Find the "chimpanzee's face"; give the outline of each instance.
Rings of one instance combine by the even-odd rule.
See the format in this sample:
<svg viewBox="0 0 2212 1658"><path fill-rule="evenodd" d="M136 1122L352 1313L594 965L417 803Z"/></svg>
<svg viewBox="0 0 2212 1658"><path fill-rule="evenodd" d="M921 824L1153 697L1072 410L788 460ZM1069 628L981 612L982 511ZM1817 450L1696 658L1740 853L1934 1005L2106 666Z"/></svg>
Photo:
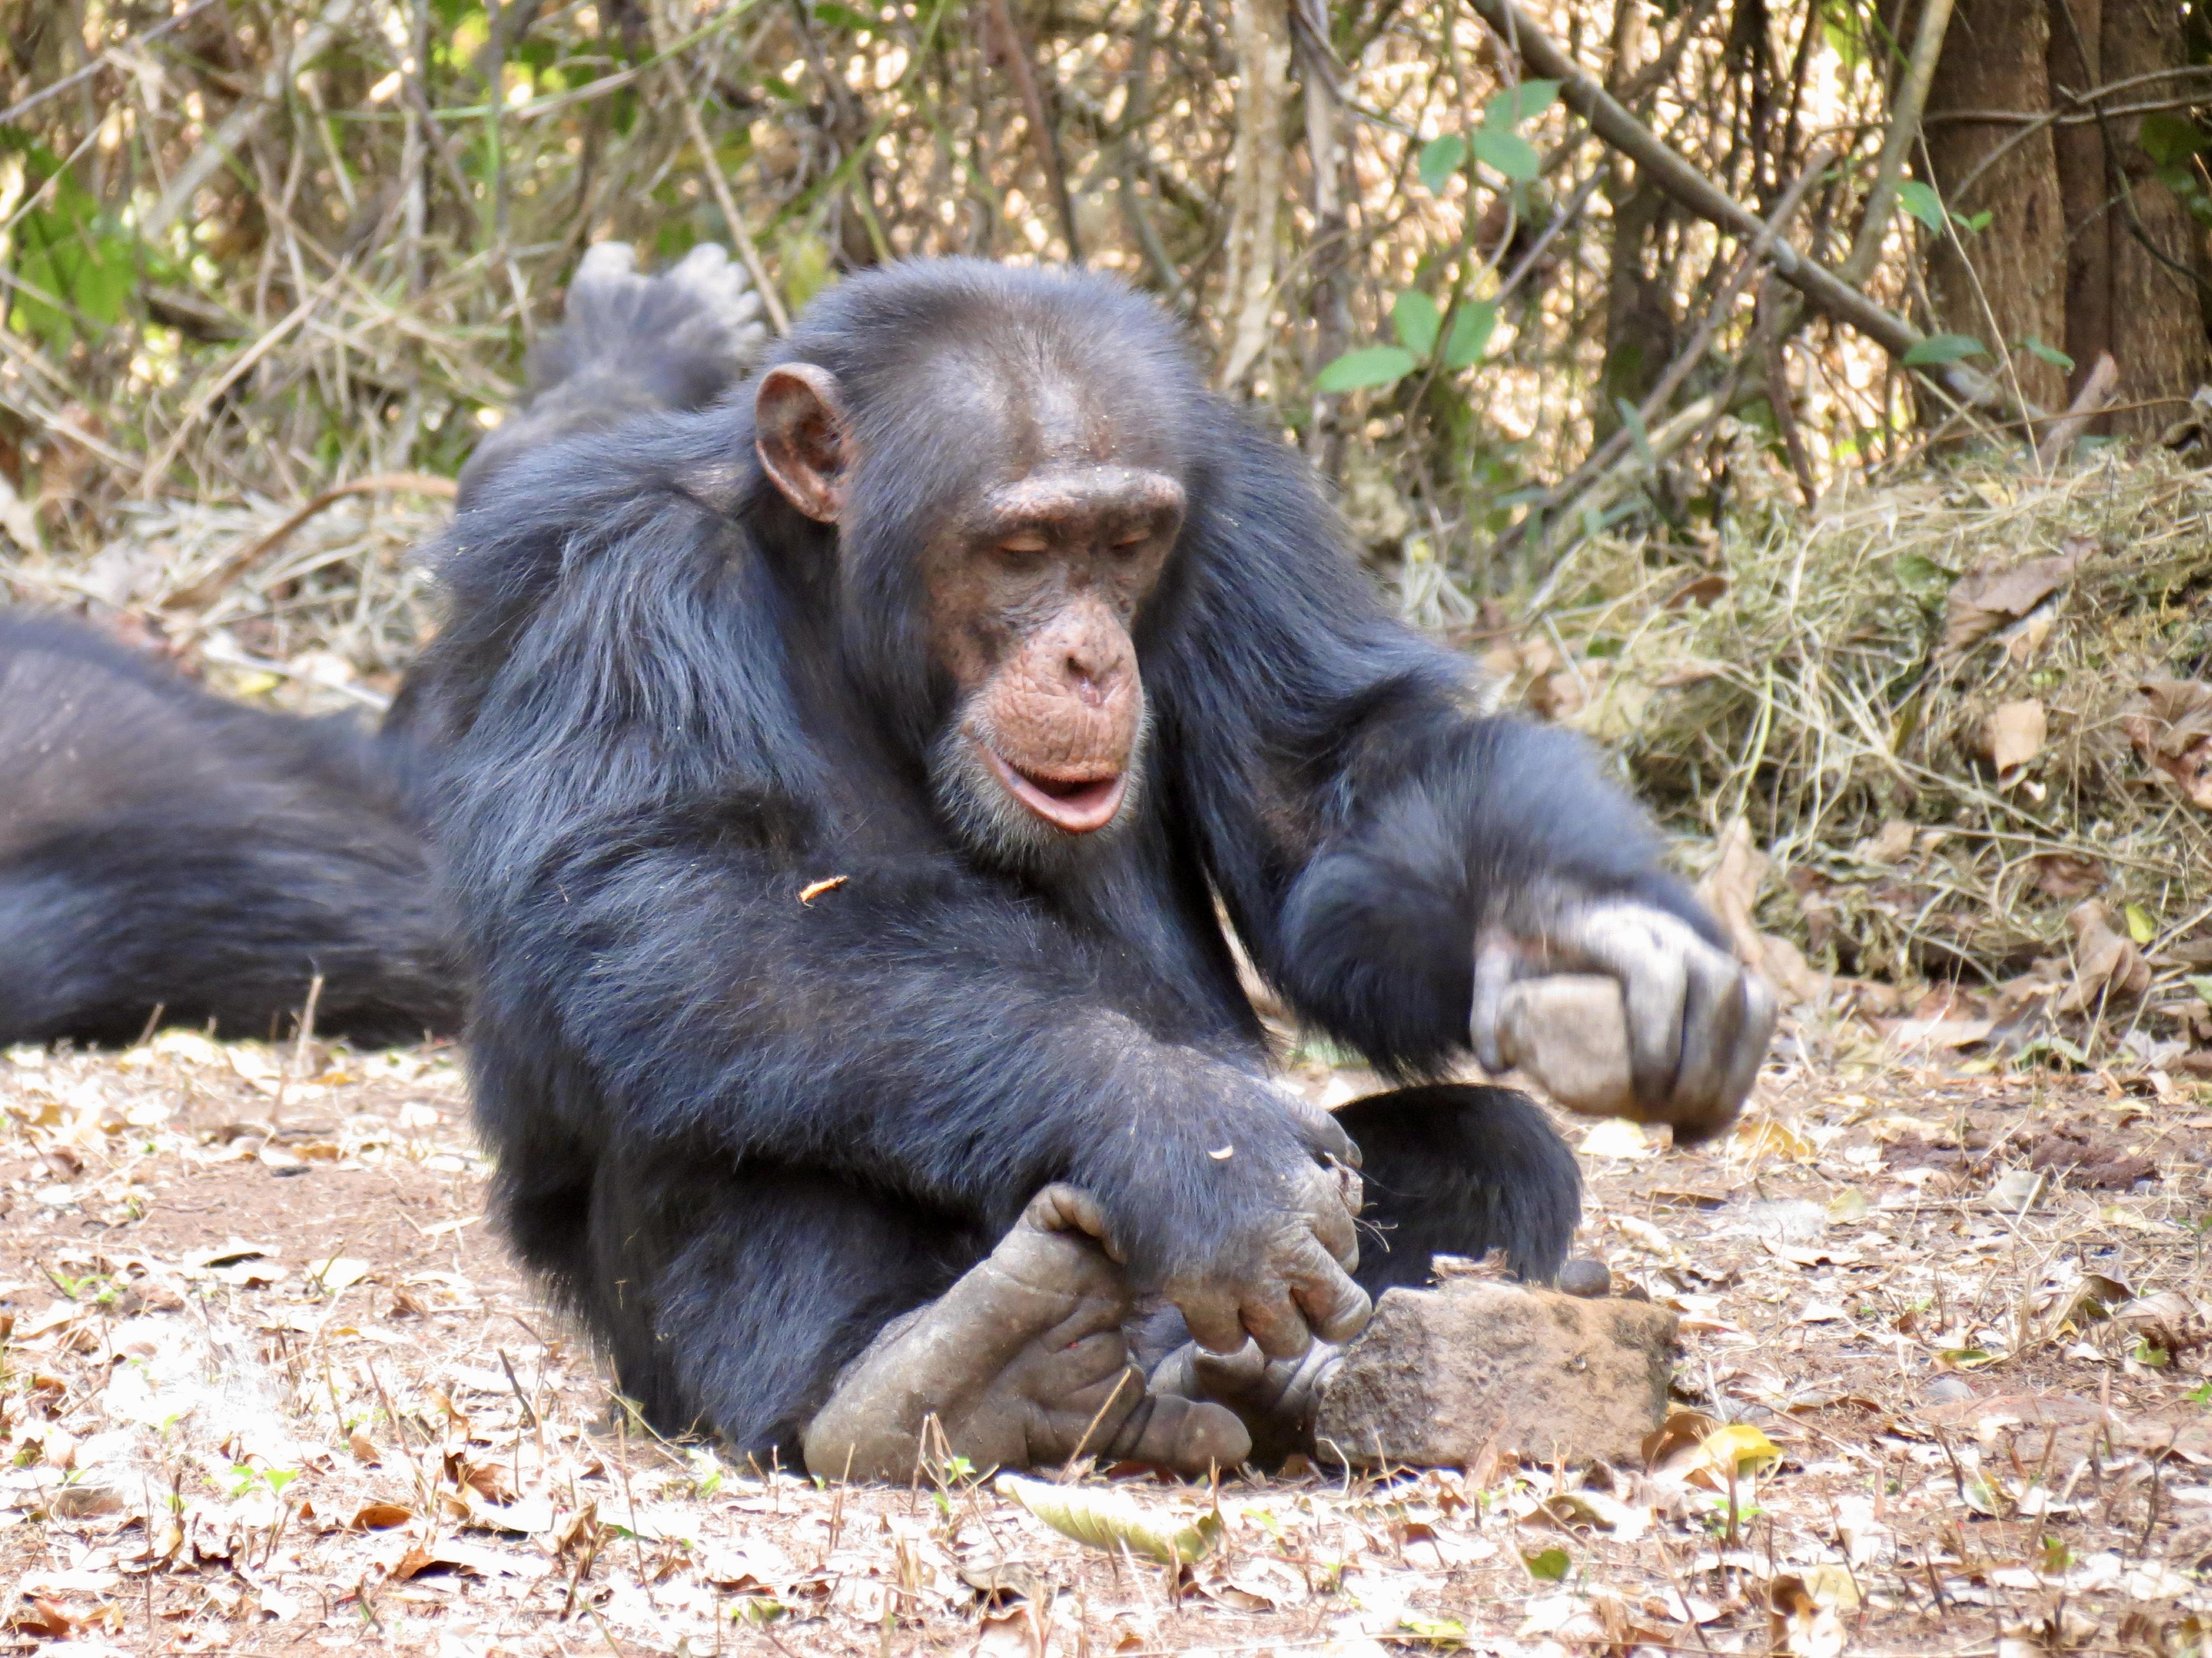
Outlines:
<svg viewBox="0 0 2212 1658"><path fill-rule="evenodd" d="M962 400L982 429L947 432L945 442L992 458L918 551L928 648L957 691L955 708L930 751L930 778L939 809L972 853L1015 866L1054 866L1130 819L1142 776L1147 714L1131 630L1162 574L1182 525L1186 493L1152 444L1113 410L1114 398L1030 376L1017 388L998 376L979 396ZM771 477L800 511L839 522L851 499L842 481L858 454L824 371L797 364L769 373L758 393L758 448Z"/></svg>

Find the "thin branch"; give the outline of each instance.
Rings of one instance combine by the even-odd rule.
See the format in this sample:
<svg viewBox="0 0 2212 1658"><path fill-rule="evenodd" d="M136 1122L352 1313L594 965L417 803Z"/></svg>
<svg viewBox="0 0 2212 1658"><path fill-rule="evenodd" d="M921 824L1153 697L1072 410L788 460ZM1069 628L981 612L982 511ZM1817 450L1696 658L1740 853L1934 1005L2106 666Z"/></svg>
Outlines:
<svg viewBox="0 0 2212 1658"><path fill-rule="evenodd" d="M1746 239L1757 238L1763 226L1755 214L1723 191L1619 103L1511 0L1468 0L1471 7L1507 40L1515 42L1523 60L1540 75L1561 82L1563 100L1582 114L1601 138L1632 159L1664 192L1697 216ZM1901 363L1925 337L1917 328L1784 241L1771 251L1775 271L1820 312L1859 331ZM1964 402L2023 419L2040 418L2044 412L2024 404L1996 380L1961 364L1908 364L1942 384Z"/></svg>
<svg viewBox="0 0 2212 1658"><path fill-rule="evenodd" d="M289 82L336 39L341 28L350 20L357 0L331 0L321 16L295 45L290 45L265 73L254 95L239 104L178 172L141 223L140 234L146 241L155 241L189 206L199 189L228 161L232 153L256 131L270 109L282 102Z"/></svg>
<svg viewBox="0 0 2212 1658"><path fill-rule="evenodd" d="M989 13L998 36L1000 56L1014 82L1032 132L1033 142L1055 207L1072 264L1081 264L1083 258L1074 210L1056 137L1031 58L1018 33L1007 0L988 0Z"/></svg>
<svg viewBox="0 0 2212 1658"><path fill-rule="evenodd" d="M115 63L116 53L126 47L141 47L171 32L216 3L216 0L196 0L185 9L146 29L131 39L110 47L74 72L29 94L0 112L0 125L7 125L35 107L76 85L106 67L122 67Z"/></svg>
<svg viewBox="0 0 2212 1658"><path fill-rule="evenodd" d="M734 197L678 64L672 57L664 61L664 72L676 95L690 141L696 152L735 246L776 335L788 336L791 322L779 291L769 275Z"/></svg>
<svg viewBox="0 0 2212 1658"><path fill-rule="evenodd" d="M2086 125L2097 121L2103 100L2152 82L2201 75L2212 75L2212 65L2189 65L2147 72L2078 93L2058 88L2052 88L2070 105L2070 110L2054 108L2037 114L2008 112L1952 112L1935 119L1950 123L1982 119L1993 123L2020 121L2023 126L1984 157L1952 192L1954 198L1964 203L1983 174L2015 147L2051 125ZM2147 106L2142 112L2154 112L2154 106Z"/></svg>
<svg viewBox="0 0 2212 1658"><path fill-rule="evenodd" d="M1861 287L1874 272L1893 211L1899 181L1917 130L1951 17L1954 0L1926 0L1910 62L1894 94L1890 121L1875 181L1867 201L1857 236L1838 272L1842 281Z"/></svg>

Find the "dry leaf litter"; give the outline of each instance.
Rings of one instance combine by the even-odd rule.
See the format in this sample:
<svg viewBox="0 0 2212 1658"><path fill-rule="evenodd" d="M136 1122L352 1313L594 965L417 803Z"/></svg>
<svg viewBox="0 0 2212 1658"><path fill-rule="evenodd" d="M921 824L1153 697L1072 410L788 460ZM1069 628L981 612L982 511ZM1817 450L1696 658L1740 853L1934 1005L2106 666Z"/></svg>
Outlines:
<svg viewBox="0 0 2212 1658"><path fill-rule="evenodd" d="M1742 1128L1716 1146L1675 1153L1626 1124L1572 1125L1593 1188L1581 1248L1682 1320L1684 1348L1667 1426L1613 1466L1526 1466L1477 1456L1467 1468L1351 1477L1319 1469L1196 1487L1114 1468L1012 1481L955 1467L872 1490L724 1461L706 1447L658 1440L610 1400L593 1357L517 1274L483 1218L486 1169L473 1148L454 1054L215 1042L173 1031L116 1056L15 1050L0 1061L0 1640L59 1658L117 1651L287 1651L360 1645L407 1654L757 1653L1550 1652L2197 1653L2212 1607L2212 1297L2203 1251L2212 1093L2142 1073L1974 1075L1911 1065L1771 1071ZM1374 1080L1306 1060L1290 1084L1334 1104Z"/></svg>

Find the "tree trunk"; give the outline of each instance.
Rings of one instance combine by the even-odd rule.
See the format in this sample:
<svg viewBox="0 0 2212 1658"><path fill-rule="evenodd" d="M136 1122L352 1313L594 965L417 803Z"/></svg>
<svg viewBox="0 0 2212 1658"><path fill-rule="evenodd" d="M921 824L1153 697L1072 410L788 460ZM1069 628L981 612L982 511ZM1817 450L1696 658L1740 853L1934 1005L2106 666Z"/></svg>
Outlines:
<svg viewBox="0 0 2212 1658"><path fill-rule="evenodd" d="M2112 217L2105 209L2110 193L2104 137L2096 124L2054 126L2055 160L2068 238L2065 334L2057 343L2075 360L2068 386L2069 398L2080 390L2101 353L2113 350L2111 279ZM2054 98L2063 90L2081 91L2100 84L2104 77L2102 46L2104 0L2050 0L2049 79ZM2069 27L2064 5L2070 3L2074 27Z"/></svg>
<svg viewBox="0 0 2212 1658"><path fill-rule="evenodd" d="M1350 306L1351 267L1343 126L1336 69L1328 48L1328 9L1323 0L1292 0L1298 8L1294 24L1295 58L1303 84L1314 242L1309 289L1314 323L1309 376L1317 372L1347 349L1353 328ZM1331 481L1340 480L1346 436L1340 416L1340 398L1316 394L1311 400L1305 452Z"/></svg>
<svg viewBox="0 0 2212 1658"><path fill-rule="evenodd" d="M2063 404L2066 386L2059 369L2017 347L2030 337L2054 345L2066 337L2066 252L2055 144L2048 125L2018 142L1967 187L1975 170L1997 147L2019 136L2017 123L1973 118L1978 112L2038 112L2049 108L2049 19L2043 8L2015 0L1959 0L1930 89L1925 123L1937 186L1952 212L1966 219L1987 210L1991 220L1982 230L1934 238L1928 270L1936 329L1980 339L1999 365L2008 350L2022 396L2048 408Z"/></svg>
<svg viewBox="0 0 2212 1658"><path fill-rule="evenodd" d="M1614 199L1606 306L1606 333L1599 406L1594 411L1594 431L1601 442L1620 427L1619 402L1638 407L1653 390L1676 352L1680 327L1674 307L1672 276L1663 263L1664 239L1670 216L1670 201L1656 185L1640 179Z"/></svg>
<svg viewBox="0 0 2212 1658"><path fill-rule="evenodd" d="M1593 412L1594 436L1601 443L1620 428L1619 401L1640 407L1675 355L1679 329L1670 273L1660 267L1670 214L1670 201L1655 184L1637 175L1630 162L1616 155L1607 188L1613 219L1606 300L1605 349L1597 406ZM1608 83L1616 94L1625 88L1644 55L1644 10L1642 0L1619 0L1611 45Z"/></svg>
<svg viewBox="0 0 2212 1658"><path fill-rule="evenodd" d="M1234 0L1232 18L1239 83L1231 183L1231 214L1221 310L1228 343L1220 377L1224 390L1241 387L1269 341L1276 270L1278 210L1283 184L1282 110L1288 94L1288 73L1291 48L1287 0Z"/></svg>
<svg viewBox="0 0 2212 1658"><path fill-rule="evenodd" d="M2201 236L2187 208L2155 175L2155 165L2137 143L2144 118L2111 116L2103 124L2109 175L2100 203L2108 249L2110 348L2122 371L2120 402L2140 404L2159 399L2185 400L2212 370L2198 293ZM2169 0L2101 0L2101 81L2108 82L2187 64L2180 9ZM2111 417L2112 430L2124 434L2155 434L2179 412L2172 405L2123 409ZM2070 4L2086 37L2090 27L2081 0L2052 0L2054 9ZM2081 372L2091 361L2074 351ZM2079 222L2069 199L2068 221ZM2053 25L2065 28L2063 13Z"/></svg>

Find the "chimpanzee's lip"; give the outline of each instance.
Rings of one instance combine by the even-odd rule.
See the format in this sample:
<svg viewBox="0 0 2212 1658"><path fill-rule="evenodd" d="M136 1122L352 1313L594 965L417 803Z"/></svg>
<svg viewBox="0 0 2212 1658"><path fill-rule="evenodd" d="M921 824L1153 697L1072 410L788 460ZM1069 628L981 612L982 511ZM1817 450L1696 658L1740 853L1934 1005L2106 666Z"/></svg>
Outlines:
<svg viewBox="0 0 2212 1658"><path fill-rule="evenodd" d="M1116 816L1127 792L1127 771L1118 768L1107 776L1056 776L1046 770L1018 767L987 744L979 742L976 745L999 782L1024 807L1048 823L1069 834L1085 834L1104 828Z"/></svg>

